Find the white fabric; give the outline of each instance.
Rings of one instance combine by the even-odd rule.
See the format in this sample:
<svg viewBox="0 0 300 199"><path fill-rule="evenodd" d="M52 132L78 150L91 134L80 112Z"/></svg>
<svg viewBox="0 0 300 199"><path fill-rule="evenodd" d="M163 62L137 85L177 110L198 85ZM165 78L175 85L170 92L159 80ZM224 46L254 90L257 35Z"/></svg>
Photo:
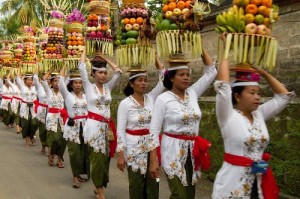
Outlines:
<svg viewBox="0 0 300 199"><path fill-rule="evenodd" d="M47 81L43 80L41 83L44 88L47 98L48 109L51 108L56 108L60 109L64 108L64 100L60 92L56 93L55 93L53 89L50 88ZM46 128L48 131L57 132L58 126L59 124L63 133L63 120L59 113L49 113L49 110L46 116Z"/></svg>
<svg viewBox="0 0 300 199"><path fill-rule="evenodd" d="M8 81L8 82L11 87L13 91L13 97L15 97L22 98L20 89L18 87L15 83L13 83L10 81ZM17 114L19 105L21 102L21 101L15 98L12 98L11 104L11 108L14 114Z"/></svg>
<svg viewBox="0 0 300 199"><path fill-rule="evenodd" d="M79 119L74 120L76 125L72 126L67 125L69 118L73 118L77 116L86 116L87 114L87 103L85 94L83 92L81 98L77 97L73 92L68 91L63 77L60 77L59 84L59 89L65 101L65 102L69 117L64 127L64 132L63 136L66 140L74 142L78 144L81 144L80 139L79 132L80 134L80 125L81 123L83 128L85 125L86 120L85 118Z"/></svg>
<svg viewBox="0 0 300 199"><path fill-rule="evenodd" d="M231 96L232 93L230 84L222 81L215 81L215 88L217 92L216 103L216 110L217 118L221 131L224 143L224 147L225 153L229 153L235 155L247 157L255 161L261 160L263 153L269 142L269 136L265 121L275 116L283 110L292 98L292 94L284 95L277 95L271 100L259 106L257 110L252 112L253 118L253 123L251 124L249 120L239 111L233 108ZM212 199L235 198L239 198L250 199L251 191L255 176L251 172L251 168L247 167L235 166L228 163L224 162L221 168L217 174L212 195ZM262 191L260 187L261 181L261 176L257 176L259 198L263 199Z"/></svg>
<svg viewBox="0 0 300 199"><path fill-rule="evenodd" d="M17 85L19 88L21 92L22 96L22 100L26 102L33 103L37 98L37 92L35 87L34 86L28 87L24 84L24 81L19 78L21 77L17 77L16 80ZM30 111L33 119L34 118L36 117L36 114L34 110L35 104L33 104L33 106L29 108L27 104L27 103L22 102L21 104L20 111L20 117L28 120L29 112Z"/></svg>
<svg viewBox="0 0 300 199"><path fill-rule="evenodd" d="M129 77L129 80L131 80L137 77L142 76L147 76L147 74L145 73L140 73L133 75Z"/></svg>
<svg viewBox="0 0 300 199"><path fill-rule="evenodd" d="M13 96L13 90L11 86L7 87L6 85L3 85L2 90L2 96L11 97ZM0 108L4 110L7 110L8 112L8 105L10 104L10 100L8 99L6 99L2 98L1 103L1 104Z"/></svg>
<svg viewBox="0 0 300 199"><path fill-rule="evenodd" d="M79 77L75 77L77 78L71 78L70 77L69 82L75 80L81 80L81 78Z"/></svg>
<svg viewBox="0 0 300 199"><path fill-rule="evenodd" d="M149 148L154 148L153 140L150 135L138 136L131 135L126 133L126 129L133 130L145 129L149 129L152 113L153 106L156 98L164 91L164 87L162 81L163 75L163 71L160 71L159 76L159 81L155 88L152 89L152 91L144 95L144 104L143 108L131 95L123 100L122 100L118 108L117 138L117 152L124 151L125 158L127 166L131 166L133 171L138 171L139 168L141 174L145 174L148 164L147 160L148 156Z"/></svg>
<svg viewBox="0 0 300 199"><path fill-rule="evenodd" d="M207 89L213 81L217 73L215 65L213 65L205 68L205 74L196 82L185 91L185 100L182 100L170 91L168 91L160 95L156 100L152 113L152 118L150 126L150 133L154 138L156 146L159 146L159 134L163 128L162 132L166 132L171 134L186 135L199 135L199 125L202 114L198 104L198 99ZM188 154L188 149L193 152L193 147L194 141L187 141L174 138L163 135L161 146L161 154L162 166L169 178L178 177L183 185L187 186L186 172L184 167ZM200 177L200 171L193 171L192 184L196 183L198 177ZM194 160L192 157L192 162L194 166Z"/></svg>
<svg viewBox="0 0 300 199"><path fill-rule="evenodd" d="M33 77L34 86L36 87L37 91L37 92L39 103L46 104L47 104L47 98L46 93L43 86L42 85L39 80L38 76L35 74ZM39 106L38 105L37 114L37 119L43 123L45 123L46 119L47 107Z"/></svg>
<svg viewBox="0 0 300 199"><path fill-rule="evenodd" d="M85 63L80 62L78 66L81 76L83 82L83 86L86 94L88 111L101 115L109 120L110 116L110 104L112 99L111 96L111 91L117 83L121 76L121 74L119 71L115 73L109 82L103 85L103 93L101 93L96 85L90 82L88 76ZM105 149L107 148L106 137L108 126L106 123L97 121L92 119L87 119L86 124L83 130L83 134L85 142L89 144L93 148L95 152L100 152L104 154L108 154L110 152Z"/></svg>
<svg viewBox="0 0 300 199"><path fill-rule="evenodd" d="M96 67L92 67L93 70L100 71L107 71L107 68L105 67L98 68Z"/></svg>
<svg viewBox="0 0 300 199"><path fill-rule="evenodd" d="M189 69L189 67L185 65L182 66L170 67L166 70L170 71L182 69Z"/></svg>
<svg viewBox="0 0 300 199"><path fill-rule="evenodd" d="M233 87L242 86L259 86L258 82L235 82L237 83L232 83L231 85L232 89Z"/></svg>

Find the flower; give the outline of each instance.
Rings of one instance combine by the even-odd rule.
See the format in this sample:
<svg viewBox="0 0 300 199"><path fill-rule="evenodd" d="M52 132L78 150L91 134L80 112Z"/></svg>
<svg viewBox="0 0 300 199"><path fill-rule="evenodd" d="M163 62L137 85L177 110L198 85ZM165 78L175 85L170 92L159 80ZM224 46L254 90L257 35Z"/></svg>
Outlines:
<svg viewBox="0 0 300 199"><path fill-rule="evenodd" d="M79 10L75 8L69 15L67 15L66 19L67 23L78 22L82 23L86 20L85 19L83 15Z"/></svg>

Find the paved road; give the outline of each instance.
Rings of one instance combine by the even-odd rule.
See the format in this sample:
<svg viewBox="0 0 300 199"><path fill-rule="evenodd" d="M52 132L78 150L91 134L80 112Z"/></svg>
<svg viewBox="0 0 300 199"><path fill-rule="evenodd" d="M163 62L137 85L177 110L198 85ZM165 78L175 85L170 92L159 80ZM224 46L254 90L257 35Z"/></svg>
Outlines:
<svg viewBox="0 0 300 199"><path fill-rule="evenodd" d="M0 152L1 156L0 163L0 199L83 199L95 199L93 192L93 185L91 181L82 184L80 189L72 189L72 178L68 155L66 151L65 158L65 168L61 169L48 166L47 161L47 156L40 154L41 145L39 143L35 146L28 148L23 147L25 142L20 135L16 134L14 129L7 129L1 122L0 127ZM110 182L106 191L106 199L129 199L127 174L119 171L116 167L116 161L113 159L110 166ZM207 182L201 181L198 185L196 196L197 199L209 199L211 191L211 184ZM167 199L169 196L168 186L165 178L163 176L160 183L160 199Z"/></svg>

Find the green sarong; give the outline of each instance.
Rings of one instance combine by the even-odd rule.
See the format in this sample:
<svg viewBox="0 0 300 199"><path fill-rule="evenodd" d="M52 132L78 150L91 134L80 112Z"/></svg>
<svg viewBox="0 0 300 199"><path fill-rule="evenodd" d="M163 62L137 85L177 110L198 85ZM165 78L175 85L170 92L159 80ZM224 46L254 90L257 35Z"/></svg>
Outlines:
<svg viewBox="0 0 300 199"><path fill-rule="evenodd" d="M14 114L14 118L15 124L20 126L21 124L20 114L19 116L20 112L20 103L18 106L17 112L18 113Z"/></svg>
<svg viewBox="0 0 300 199"><path fill-rule="evenodd" d="M38 120L39 135L40 141L43 146L46 146L47 134L47 132L45 124L39 121Z"/></svg>
<svg viewBox="0 0 300 199"><path fill-rule="evenodd" d="M128 173L129 185L129 191L130 199L158 199L159 197L159 182L156 182L156 179L152 178L149 173L147 167L147 173L143 176L140 172L140 170L136 171L137 172L132 171L132 167L128 167L127 169Z"/></svg>
<svg viewBox="0 0 300 199"><path fill-rule="evenodd" d="M22 134L23 138L30 137L30 139L34 139L33 138L38 127L38 122L36 118L32 118L31 112L29 110L28 120L24 118L21 118Z"/></svg>
<svg viewBox="0 0 300 199"><path fill-rule="evenodd" d="M89 160L88 145L83 143L82 144L78 144L74 142L70 141L67 141L67 144L70 162L71 167L72 171L74 177L78 177L82 174L87 174L89 178L90 173L89 172Z"/></svg>
<svg viewBox="0 0 300 199"><path fill-rule="evenodd" d="M14 115L11 108L11 104L9 102L8 107L8 112L7 110L3 110L3 122L6 126L14 123Z"/></svg>
<svg viewBox="0 0 300 199"><path fill-rule="evenodd" d="M47 146L50 147L51 147L51 152L50 150L51 155L56 155L62 159L63 160L64 160L63 157L65 151L66 145L66 140L63 138L63 134L60 125L58 125L57 132L49 131L47 131Z"/></svg>
<svg viewBox="0 0 300 199"><path fill-rule="evenodd" d="M183 186L180 179L176 176L175 176L171 179L167 176L168 179L167 179L170 191L171 191L171 194L170 199L194 199L195 197L195 187L192 183L193 167L190 152L188 154L187 160L185 164L186 175L188 186Z"/></svg>
<svg viewBox="0 0 300 199"><path fill-rule="evenodd" d="M110 158L108 154L106 155L100 152L94 152L94 148L90 148L90 157L91 173L91 177L96 188L100 188L104 187L106 188L109 181L109 170Z"/></svg>

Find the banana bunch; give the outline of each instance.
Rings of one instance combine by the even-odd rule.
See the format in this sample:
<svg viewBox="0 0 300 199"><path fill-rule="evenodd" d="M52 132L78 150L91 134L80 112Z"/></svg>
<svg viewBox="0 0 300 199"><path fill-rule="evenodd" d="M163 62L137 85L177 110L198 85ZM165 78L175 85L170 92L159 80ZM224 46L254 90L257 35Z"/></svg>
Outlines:
<svg viewBox="0 0 300 199"><path fill-rule="evenodd" d="M220 34L221 34L224 32L236 33L240 33L245 31L245 27L246 25L244 19L244 10L242 7L238 8L235 4L234 6L229 8L227 12L219 13L221 14L217 15L216 20L218 26L215 29L216 32Z"/></svg>

